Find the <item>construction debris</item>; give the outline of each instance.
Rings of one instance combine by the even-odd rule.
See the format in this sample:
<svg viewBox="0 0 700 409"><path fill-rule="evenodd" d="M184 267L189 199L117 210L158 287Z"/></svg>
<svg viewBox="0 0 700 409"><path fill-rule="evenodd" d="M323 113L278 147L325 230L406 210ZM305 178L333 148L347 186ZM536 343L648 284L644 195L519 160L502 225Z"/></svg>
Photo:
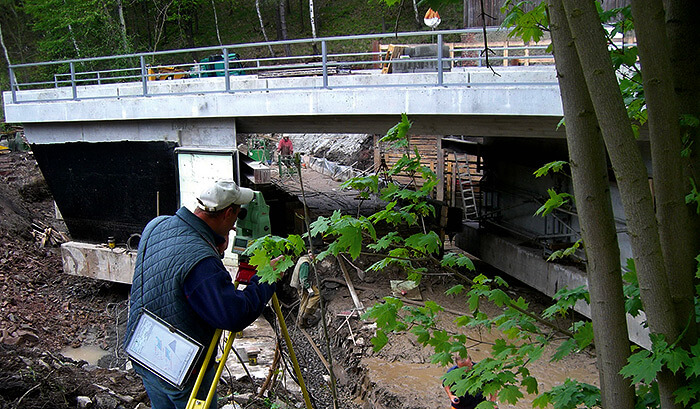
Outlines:
<svg viewBox="0 0 700 409"><path fill-rule="evenodd" d="M34 220L31 225L32 229L31 233L37 243L42 247L57 247L70 240L65 234L37 220Z"/></svg>

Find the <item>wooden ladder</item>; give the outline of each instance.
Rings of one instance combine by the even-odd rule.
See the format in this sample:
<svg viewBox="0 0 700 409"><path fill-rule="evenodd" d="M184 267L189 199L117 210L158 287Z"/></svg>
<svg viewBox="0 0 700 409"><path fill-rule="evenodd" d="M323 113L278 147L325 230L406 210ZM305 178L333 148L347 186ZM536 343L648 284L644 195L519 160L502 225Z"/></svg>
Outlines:
<svg viewBox="0 0 700 409"><path fill-rule="evenodd" d="M463 211L463 218L465 221L470 220L478 220L478 216L479 218L476 196L474 191L475 183L474 178L470 169L470 166L467 154L454 152L453 154L455 165L455 173L457 180L457 184L458 188L457 192L461 198Z"/></svg>

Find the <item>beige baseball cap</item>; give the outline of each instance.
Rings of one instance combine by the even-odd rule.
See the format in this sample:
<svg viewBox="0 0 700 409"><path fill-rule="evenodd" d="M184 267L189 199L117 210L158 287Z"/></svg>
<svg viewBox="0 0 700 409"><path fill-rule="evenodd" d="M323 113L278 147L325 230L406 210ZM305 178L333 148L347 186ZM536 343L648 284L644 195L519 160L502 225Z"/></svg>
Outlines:
<svg viewBox="0 0 700 409"><path fill-rule="evenodd" d="M254 191L248 188L240 187L234 182L230 180L219 180L202 191L197 199L197 206L201 209L210 212L215 212L223 209L233 204L241 205L249 203L254 198Z"/></svg>

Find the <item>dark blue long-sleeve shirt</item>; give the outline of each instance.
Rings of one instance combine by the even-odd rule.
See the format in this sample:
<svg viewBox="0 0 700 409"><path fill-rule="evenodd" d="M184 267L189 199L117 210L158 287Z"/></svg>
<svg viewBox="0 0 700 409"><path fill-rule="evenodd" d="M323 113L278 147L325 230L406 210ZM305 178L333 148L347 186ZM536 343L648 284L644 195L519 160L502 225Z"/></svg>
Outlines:
<svg viewBox="0 0 700 409"><path fill-rule="evenodd" d="M275 291L275 284L259 283L259 278L255 275L245 289L240 290L235 287L229 274L220 260L214 257L202 259L189 273L184 282L184 292L188 302L197 314L212 327L236 332L241 331L255 320L262 312L264 307L271 298Z"/></svg>

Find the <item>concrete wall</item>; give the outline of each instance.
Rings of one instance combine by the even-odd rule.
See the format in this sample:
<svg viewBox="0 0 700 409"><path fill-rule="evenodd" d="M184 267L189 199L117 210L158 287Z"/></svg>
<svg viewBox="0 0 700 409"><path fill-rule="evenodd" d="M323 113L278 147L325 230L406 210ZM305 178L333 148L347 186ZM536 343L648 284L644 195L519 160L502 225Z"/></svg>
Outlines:
<svg viewBox="0 0 700 409"><path fill-rule="evenodd" d="M236 124L234 118L222 118L212 119L202 118L197 119L147 120L83 122L65 122L55 123L47 122L29 123L25 124L25 134L30 144L50 144L72 142L117 142L121 141L140 142L145 141L174 142L183 147L236 147Z"/></svg>
<svg viewBox="0 0 700 409"><path fill-rule="evenodd" d="M466 225L464 231L457 236L455 244L480 258L480 259L548 296L554 296L559 289L566 288L572 289L582 286L587 286L586 272L576 267L546 261L546 257L540 249L534 249L522 246L518 241L511 237L500 235L484 230L480 230ZM646 319L643 315L636 318L627 315L628 338L648 350L651 346L648 330L641 324ZM578 302L575 307L576 311L590 318L590 308L586 303Z"/></svg>

